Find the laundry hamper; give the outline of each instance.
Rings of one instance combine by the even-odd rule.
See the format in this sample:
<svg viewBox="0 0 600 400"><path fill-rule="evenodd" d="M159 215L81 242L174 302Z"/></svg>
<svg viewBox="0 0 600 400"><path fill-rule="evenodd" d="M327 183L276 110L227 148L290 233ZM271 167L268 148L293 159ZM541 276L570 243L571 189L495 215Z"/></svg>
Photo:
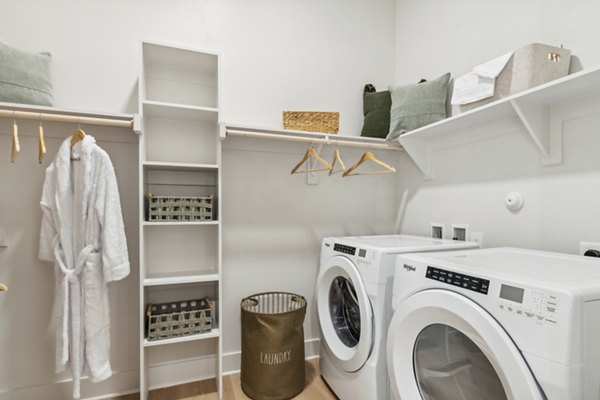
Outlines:
<svg viewBox="0 0 600 400"><path fill-rule="evenodd" d="M304 297L290 293L274 292L256 294L243 299L241 305L242 339L241 382L241 388L246 395L255 400L279 400L290 399L303 391L305 382L304 347L304 339L303 324L305 316L307 303Z"/></svg>

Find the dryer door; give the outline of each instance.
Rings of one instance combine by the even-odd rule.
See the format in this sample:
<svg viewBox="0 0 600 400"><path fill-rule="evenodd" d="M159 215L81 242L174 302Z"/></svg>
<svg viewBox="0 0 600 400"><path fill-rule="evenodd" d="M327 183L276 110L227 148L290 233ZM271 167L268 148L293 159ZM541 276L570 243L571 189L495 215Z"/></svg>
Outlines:
<svg viewBox="0 0 600 400"><path fill-rule="evenodd" d="M373 345L373 311L364 284L356 267L348 258L341 256L335 256L325 261L321 268L316 287L318 314L323 339L321 345L326 347L333 356L340 367L349 372L354 372L362 367L370 355Z"/></svg>
<svg viewBox="0 0 600 400"><path fill-rule="evenodd" d="M392 390L396 399L499 400L546 399L518 348L500 324L483 308L465 296L448 290L433 289L416 293L400 303L395 312L388 331L387 352L388 373L390 377Z"/></svg>

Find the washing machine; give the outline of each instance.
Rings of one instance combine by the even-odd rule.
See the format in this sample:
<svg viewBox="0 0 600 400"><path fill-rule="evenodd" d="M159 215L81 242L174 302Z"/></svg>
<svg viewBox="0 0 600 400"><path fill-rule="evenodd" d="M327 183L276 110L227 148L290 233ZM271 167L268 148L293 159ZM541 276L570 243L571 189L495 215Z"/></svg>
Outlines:
<svg viewBox="0 0 600 400"><path fill-rule="evenodd" d="M386 373L385 350L387 327L391 314L391 298L395 257L401 253L473 248L478 247L477 243L436 239L405 235L325 238L322 243L320 267L316 288L316 301L321 332L320 368L322 377L341 400L384 400L389 398L389 384Z"/></svg>
<svg viewBox="0 0 600 400"><path fill-rule="evenodd" d="M600 260L595 258L511 248L499 248L442 254L398 255L394 281L393 298L394 315L389 325L387 344L387 361L393 398L405 400L539 400L598 400L600 396Z"/></svg>

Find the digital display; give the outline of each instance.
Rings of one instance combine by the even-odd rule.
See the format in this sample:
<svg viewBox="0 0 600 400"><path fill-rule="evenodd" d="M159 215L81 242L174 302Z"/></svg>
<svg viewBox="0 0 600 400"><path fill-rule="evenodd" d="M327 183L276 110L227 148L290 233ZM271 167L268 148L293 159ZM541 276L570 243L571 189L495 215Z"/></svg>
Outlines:
<svg viewBox="0 0 600 400"><path fill-rule="evenodd" d="M518 303L523 303L524 289L503 284L502 283L500 293L500 298Z"/></svg>
<svg viewBox="0 0 600 400"><path fill-rule="evenodd" d="M366 255L366 250L364 249L359 249L358 256L364 258Z"/></svg>

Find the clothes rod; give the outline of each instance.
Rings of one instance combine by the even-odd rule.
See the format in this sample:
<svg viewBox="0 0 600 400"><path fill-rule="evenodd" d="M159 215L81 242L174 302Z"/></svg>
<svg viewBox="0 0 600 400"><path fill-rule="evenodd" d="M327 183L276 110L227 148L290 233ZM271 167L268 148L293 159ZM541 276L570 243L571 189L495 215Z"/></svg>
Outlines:
<svg viewBox="0 0 600 400"><path fill-rule="evenodd" d="M40 113L27 111L23 111L0 109L0 117L9 118L51 122L61 122L77 124L106 126L110 127L133 128L133 118L121 119L112 118L79 116L74 114L62 114Z"/></svg>
<svg viewBox="0 0 600 400"><path fill-rule="evenodd" d="M244 131L243 130L227 129L226 134L229 136L235 136L257 138L271 139L320 144L326 144L351 147L380 149L391 150L404 150L399 144L391 143L375 143L338 139L334 139L327 135L323 138L317 137L306 137L282 134L278 134L262 132Z"/></svg>

